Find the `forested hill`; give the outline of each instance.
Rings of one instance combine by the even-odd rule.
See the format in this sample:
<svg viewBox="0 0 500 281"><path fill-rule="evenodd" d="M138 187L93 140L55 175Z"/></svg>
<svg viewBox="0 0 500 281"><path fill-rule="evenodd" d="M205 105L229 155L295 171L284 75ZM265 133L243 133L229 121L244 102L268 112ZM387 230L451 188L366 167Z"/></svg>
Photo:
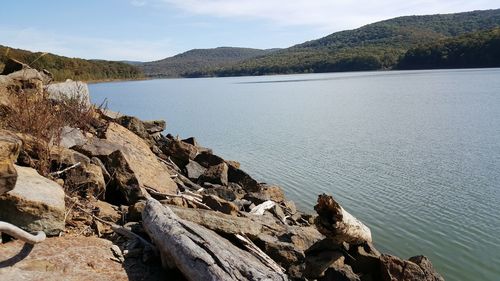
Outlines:
<svg viewBox="0 0 500 281"><path fill-rule="evenodd" d="M352 30L337 32L317 40L310 41L260 57L246 60L224 68L214 68L202 73L193 73L199 76L226 76L322 72L391 69L397 64L399 59L408 50L420 44L424 44L472 32L491 29L500 26L500 9L494 10L476 11L463 13L421 16L410 16L400 17L371 24Z"/></svg>
<svg viewBox="0 0 500 281"><path fill-rule="evenodd" d="M448 68L464 68L487 67L500 67L500 28L496 28L491 30L471 33L460 36L423 45L409 50L398 63L397 68L402 69L425 69Z"/></svg>
<svg viewBox="0 0 500 281"><path fill-rule="evenodd" d="M10 58L16 59L31 66L39 70L46 69L52 73L56 81L62 81L68 79L88 81L110 80L129 79L138 79L144 76L141 70L131 65L120 62L97 60L89 60L74 58L69 58L48 53L32 52L24 50L11 48L0 45L0 74L3 70L4 64Z"/></svg>
<svg viewBox="0 0 500 281"><path fill-rule="evenodd" d="M206 49L196 49L185 52L172 57L161 60L138 65L149 77L179 77L192 75L195 73L201 73L209 69L221 68L247 59L265 55L274 51L276 49L266 50L246 48L224 47L218 47L220 48Z"/></svg>

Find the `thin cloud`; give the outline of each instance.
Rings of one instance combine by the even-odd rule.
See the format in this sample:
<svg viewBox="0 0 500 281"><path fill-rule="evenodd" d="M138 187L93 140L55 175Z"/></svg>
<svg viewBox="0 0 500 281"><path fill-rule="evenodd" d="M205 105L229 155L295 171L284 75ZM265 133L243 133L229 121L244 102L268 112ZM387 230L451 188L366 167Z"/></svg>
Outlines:
<svg viewBox="0 0 500 281"><path fill-rule="evenodd" d="M147 3L147 1L143 0L132 0L130 3L132 6L141 7L145 6Z"/></svg>
<svg viewBox="0 0 500 281"><path fill-rule="evenodd" d="M20 29L0 27L0 38L4 38L2 45L33 51L43 51L65 56L92 59L119 60L149 61L171 56L178 52L172 48L172 43L169 39L149 40L125 40L89 37L78 37L52 33L34 28L28 28Z"/></svg>
<svg viewBox="0 0 500 281"><path fill-rule="evenodd" d="M449 13L477 9L497 8L498 4L493 1L466 1L450 0L446 1L430 0L419 0L408 3L400 0L366 1L334 0L243 0L236 1L232 0L160 0L165 3L173 5L184 11L195 14L226 18L253 19L265 20L277 24L285 26L301 25L318 27L318 28L339 30L345 28L354 28L364 24L396 16L418 14Z"/></svg>

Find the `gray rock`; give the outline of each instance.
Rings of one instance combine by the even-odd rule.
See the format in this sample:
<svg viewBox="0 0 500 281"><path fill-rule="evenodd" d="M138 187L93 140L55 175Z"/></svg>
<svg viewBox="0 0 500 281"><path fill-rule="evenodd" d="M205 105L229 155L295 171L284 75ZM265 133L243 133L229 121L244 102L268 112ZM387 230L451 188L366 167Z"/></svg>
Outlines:
<svg viewBox="0 0 500 281"><path fill-rule="evenodd" d="M199 177L205 173L207 169L196 162L191 160L189 160L188 164L185 166L186 172L187 177L192 180L196 181Z"/></svg>
<svg viewBox="0 0 500 281"><path fill-rule="evenodd" d="M73 81L68 79L64 82L59 83L55 83L47 85L45 89L50 97L48 98L58 101L73 100L77 100L88 106L91 106L89 91L88 86L86 83L79 81Z"/></svg>
<svg viewBox="0 0 500 281"><path fill-rule="evenodd" d="M62 128L61 135L61 139L59 145L68 148L70 148L74 146L81 145L85 144L87 139L84 135L81 130L77 128L73 128L66 126Z"/></svg>
<svg viewBox="0 0 500 281"><path fill-rule="evenodd" d="M48 235L57 235L64 230L65 223L64 219L65 213L65 195L63 189L55 182L41 176L34 169L17 166L18 178L14 189L0 196L0 220L9 222L30 232L39 231L43 231Z"/></svg>

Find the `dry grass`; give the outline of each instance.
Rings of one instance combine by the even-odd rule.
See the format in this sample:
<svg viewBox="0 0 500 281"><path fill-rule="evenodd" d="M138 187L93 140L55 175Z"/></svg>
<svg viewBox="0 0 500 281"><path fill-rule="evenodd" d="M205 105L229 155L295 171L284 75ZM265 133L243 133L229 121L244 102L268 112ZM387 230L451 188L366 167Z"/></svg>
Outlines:
<svg viewBox="0 0 500 281"><path fill-rule="evenodd" d="M9 109L4 113L0 121L0 127L15 132L30 135L39 141L33 149L37 151L37 159L35 167L42 174L47 175L50 171L50 148L52 144L59 145L61 138L61 134L63 127L67 126L81 129L84 131L89 131L97 115L95 107L88 105L82 96L75 95L56 101L49 99L47 93L43 91L31 92L25 92L21 91L11 93L9 97L10 103Z"/></svg>

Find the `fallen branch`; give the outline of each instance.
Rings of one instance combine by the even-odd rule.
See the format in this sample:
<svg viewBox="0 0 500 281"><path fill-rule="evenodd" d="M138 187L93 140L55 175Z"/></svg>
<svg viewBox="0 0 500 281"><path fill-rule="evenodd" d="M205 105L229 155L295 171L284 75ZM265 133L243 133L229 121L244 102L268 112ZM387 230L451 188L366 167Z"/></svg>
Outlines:
<svg viewBox="0 0 500 281"><path fill-rule="evenodd" d="M64 169L63 170L50 173L48 174L51 176L58 176L68 171L81 165L81 162L77 162L77 163Z"/></svg>
<svg viewBox="0 0 500 281"><path fill-rule="evenodd" d="M144 187L147 193L151 194L151 195L168 199L172 197L177 197L182 198L194 204L198 207L209 210L211 210L211 208L202 202L201 198L197 195L196 196L192 196L184 194L174 194L162 193L155 190L149 187Z"/></svg>
<svg viewBox="0 0 500 281"><path fill-rule="evenodd" d="M45 240L46 236L44 232L42 231L38 231L36 235L33 235L21 229L16 226L9 223L0 221L0 238L2 232L7 234L17 239L19 239L25 242L30 244L34 244L39 243Z"/></svg>

